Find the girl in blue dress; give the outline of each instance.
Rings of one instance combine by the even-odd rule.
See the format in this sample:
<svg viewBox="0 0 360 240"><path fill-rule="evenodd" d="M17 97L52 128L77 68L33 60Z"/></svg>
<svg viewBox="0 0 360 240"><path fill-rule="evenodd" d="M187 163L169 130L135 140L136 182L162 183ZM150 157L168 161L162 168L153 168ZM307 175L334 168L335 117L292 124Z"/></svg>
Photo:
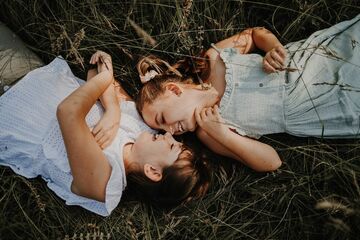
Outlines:
<svg viewBox="0 0 360 240"><path fill-rule="evenodd" d="M313 33L309 38L283 46L273 34L264 28L251 28L213 45L205 54L205 59L195 66L190 67L183 61L173 66L162 60L152 56L143 58L138 64L139 75L144 83L137 100L137 107L147 124L153 128L166 130L174 134L181 134L188 131L196 131L197 136L211 149L219 154L233 158L258 171L270 171L279 168L282 162L275 150L270 146L256 140L262 135L285 132L297 136L312 136L322 138L359 138L360 127L360 14L351 20L339 23L329 28ZM264 51L265 57L251 52L257 49ZM200 84L195 84L193 80L199 80Z"/></svg>

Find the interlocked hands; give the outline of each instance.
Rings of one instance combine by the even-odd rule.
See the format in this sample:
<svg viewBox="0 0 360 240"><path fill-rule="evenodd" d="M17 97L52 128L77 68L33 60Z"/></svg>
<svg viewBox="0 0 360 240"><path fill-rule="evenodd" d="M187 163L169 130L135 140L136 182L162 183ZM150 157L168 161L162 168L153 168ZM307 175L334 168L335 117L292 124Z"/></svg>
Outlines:
<svg viewBox="0 0 360 240"><path fill-rule="evenodd" d="M263 67L265 72L270 73L276 72L279 71L283 71L284 69L285 60L286 56L286 52L283 46L282 45L278 45L266 53L265 57L263 59Z"/></svg>

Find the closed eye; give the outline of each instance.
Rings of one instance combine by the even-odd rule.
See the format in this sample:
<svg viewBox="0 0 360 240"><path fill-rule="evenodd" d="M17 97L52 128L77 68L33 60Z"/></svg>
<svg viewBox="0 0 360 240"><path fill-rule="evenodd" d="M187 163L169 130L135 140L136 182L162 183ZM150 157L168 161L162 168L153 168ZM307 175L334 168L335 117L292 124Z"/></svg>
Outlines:
<svg viewBox="0 0 360 240"><path fill-rule="evenodd" d="M152 140L154 141L158 138L159 134L153 134Z"/></svg>
<svg viewBox="0 0 360 240"><path fill-rule="evenodd" d="M175 144L171 144L171 151L173 149L174 145Z"/></svg>

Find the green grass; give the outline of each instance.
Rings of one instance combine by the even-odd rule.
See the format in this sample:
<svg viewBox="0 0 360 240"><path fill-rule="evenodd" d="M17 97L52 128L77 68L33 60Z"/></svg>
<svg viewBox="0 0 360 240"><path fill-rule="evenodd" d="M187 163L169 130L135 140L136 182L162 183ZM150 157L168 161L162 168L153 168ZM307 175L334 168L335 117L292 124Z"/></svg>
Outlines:
<svg viewBox="0 0 360 240"><path fill-rule="evenodd" d="M103 218L80 208L68 206L51 191L41 179L27 179L17 175L5 167L0 167L0 239L296 239L357 239L360 232L360 140L336 140L302 139L282 134L263 137L261 140L270 144L276 148L284 162L280 170L273 173L256 173L232 161L214 156L214 180L211 188L205 199L182 206L170 211L163 211L127 198L119 206L109 218ZM224 0L196 1L186 10L182 1L102 1L88 0L82 1L64 0L52 1L40 0L36 1L4 0L0 4L0 19L18 34L46 63L60 54L68 60L75 74L85 79L88 59L96 48L105 50L113 56L116 78L120 80L130 94L135 95L140 85L134 66L139 56L152 53L173 61L189 55L195 55L215 42L251 26L263 26L271 30L285 43L301 39L313 32L343 20L350 19L360 12L359 0L309 0L305 1L295 0L230 1ZM139 35L129 19L133 21L156 40L155 46Z"/></svg>

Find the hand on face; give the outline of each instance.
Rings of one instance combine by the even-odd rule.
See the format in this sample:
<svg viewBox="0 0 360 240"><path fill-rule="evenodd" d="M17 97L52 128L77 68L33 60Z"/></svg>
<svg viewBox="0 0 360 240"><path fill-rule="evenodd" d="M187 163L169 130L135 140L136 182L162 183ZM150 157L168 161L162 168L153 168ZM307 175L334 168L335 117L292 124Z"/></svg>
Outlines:
<svg viewBox="0 0 360 240"><path fill-rule="evenodd" d="M219 135L226 134L228 128L220 114L219 109L217 105L214 105L216 106L199 109L201 108L197 108L195 112L195 116L197 123L199 126L201 128L209 135L216 139Z"/></svg>
<svg viewBox="0 0 360 240"><path fill-rule="evenodd" d="M284 65L286 56L286 52L283 46L282 45L278 45L266 53L265 57L263 59L263 65L264 71L268 73L272 73L278 71L283 71L284 69Z"/></svg>

